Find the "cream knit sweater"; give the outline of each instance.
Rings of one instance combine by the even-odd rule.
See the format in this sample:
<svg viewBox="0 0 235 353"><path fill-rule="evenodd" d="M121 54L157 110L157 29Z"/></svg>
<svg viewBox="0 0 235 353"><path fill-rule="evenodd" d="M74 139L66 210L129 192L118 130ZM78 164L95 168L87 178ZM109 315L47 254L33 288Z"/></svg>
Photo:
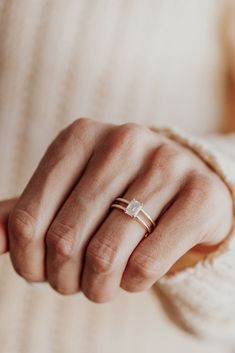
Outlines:
<svg viewBox="0 0 235 353"><path fill-rule="evenodd" d="M221 177L228 185L235 198L235 134L220 135L223 98L222 85L225 69L223 51L219 41L219 30L225 2L212 0L135 0L68 0L0 0L0 193L1 199L20 193L36 166L46 147L60 129L79 116L88 116L105 121L121 122L134 121L150 126L195 150ZM70 297L62 297L48 288L39 289L30 286L14 273L7 255L0 258L0 353L89 353L170 352L231 353L235 347L235 244L233 231L216 253L173 275L166 275L147 292L132 294L121 291L119 297L112 303L98 305L90 302L81 294ZM195 259L195 254L191 251L190 258Z"/></svg>

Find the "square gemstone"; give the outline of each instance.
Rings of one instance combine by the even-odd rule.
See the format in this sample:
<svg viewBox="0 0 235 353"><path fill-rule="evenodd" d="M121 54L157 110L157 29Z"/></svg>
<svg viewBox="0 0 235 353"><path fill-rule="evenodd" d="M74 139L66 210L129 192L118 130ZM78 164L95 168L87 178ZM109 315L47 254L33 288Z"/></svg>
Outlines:
<svg viewBox="0 0 235 353"><path fill-rule="evenodd" d="M132 199L126 208L125 211L126 215L127 214L132 217L136 217L143 207L143 204L140 202L134 199L133 200Z"/></svg>

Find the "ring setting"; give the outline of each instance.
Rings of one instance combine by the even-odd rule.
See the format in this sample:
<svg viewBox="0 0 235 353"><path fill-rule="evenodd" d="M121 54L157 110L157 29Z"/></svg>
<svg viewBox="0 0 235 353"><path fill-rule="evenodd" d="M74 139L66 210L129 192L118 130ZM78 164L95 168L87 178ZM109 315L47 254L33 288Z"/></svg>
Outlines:
<svg viewBox="0 0 235 353"><path fill-rule="evenodd" d="M126 207L125 212L127 214L132 217L137 217L137 216L139 213L143 208L143 203L140 202L134 198L135 199L132 199Z"/></svg>
<svg viewBox="0 0 235 353"><path fill-rule="evenodd" d="M156 225L155 223L149 215L144 209L144 207L143 203L134 198L133 199L129 201L124 198L118 197L111 206L112 208L116 208L122 210L126 214L132 218L136 219L141 225L143 225L147 232L144 236L147 237L152 231L155 227Z"/></svg>

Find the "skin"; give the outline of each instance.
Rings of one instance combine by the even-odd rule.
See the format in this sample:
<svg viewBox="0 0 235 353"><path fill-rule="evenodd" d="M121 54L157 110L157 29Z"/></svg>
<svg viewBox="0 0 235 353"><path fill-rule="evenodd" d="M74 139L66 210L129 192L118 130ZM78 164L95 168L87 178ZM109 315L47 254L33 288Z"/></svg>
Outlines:
<svg viewBox="0 0 235 353"><path fill-rule="evenodd" d="M93 302L102 303L114 299L121 288L131 293L146 290L170 270L179 258L195 246L212 247L220 243L228 234L232 226L233 210L231 194L221 179L195 154L187 148L145 127L131 123L120 125L106 124L86 118L80 118L61 132L49 147L27 186L18 200L11 200L1 204L0 209L1 236L0 241L1 252L7 251L7 242L3 239L9 237L9 247L11 259L16 272L28 281L33 282L47 281L57 291L62 294L72 294L80 291ZM130 199L135 198L144 203L144 208L158 224L148 238L143 238L145 230L138 222L119 210L109 208L113 201L120 196ZM5 227L8 219L8 231Z"/></svg>

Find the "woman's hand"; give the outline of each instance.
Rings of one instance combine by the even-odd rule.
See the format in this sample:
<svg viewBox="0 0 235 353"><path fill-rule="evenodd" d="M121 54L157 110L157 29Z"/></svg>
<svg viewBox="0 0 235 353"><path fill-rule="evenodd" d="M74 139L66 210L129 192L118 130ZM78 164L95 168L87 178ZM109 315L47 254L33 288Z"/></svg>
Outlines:
<svg viewBox="0 0 235 353"><path fill-rule="evenodd" d="M93 302L106 302L115 297L120 287L131 292L145 290L166 273L178 259L190 249L198 244L213 245L222 241L231 229L232 221L232 199L229 191L222 181L201 159L188 149L144 127L134 124L115 125L102 123L82 117L60 133L50 146L22 195L17 202L9 217L9 239L11 260L17 273L29 281L34 282L47 280L55 290L64 294L70 294L81 291ZM153 219L157 221L157 226L147 238L143 238L145 230L137 221L118 209L109 209L112 203L119 195L129 200L135 198L143 202L144 208Z"/></svg>

